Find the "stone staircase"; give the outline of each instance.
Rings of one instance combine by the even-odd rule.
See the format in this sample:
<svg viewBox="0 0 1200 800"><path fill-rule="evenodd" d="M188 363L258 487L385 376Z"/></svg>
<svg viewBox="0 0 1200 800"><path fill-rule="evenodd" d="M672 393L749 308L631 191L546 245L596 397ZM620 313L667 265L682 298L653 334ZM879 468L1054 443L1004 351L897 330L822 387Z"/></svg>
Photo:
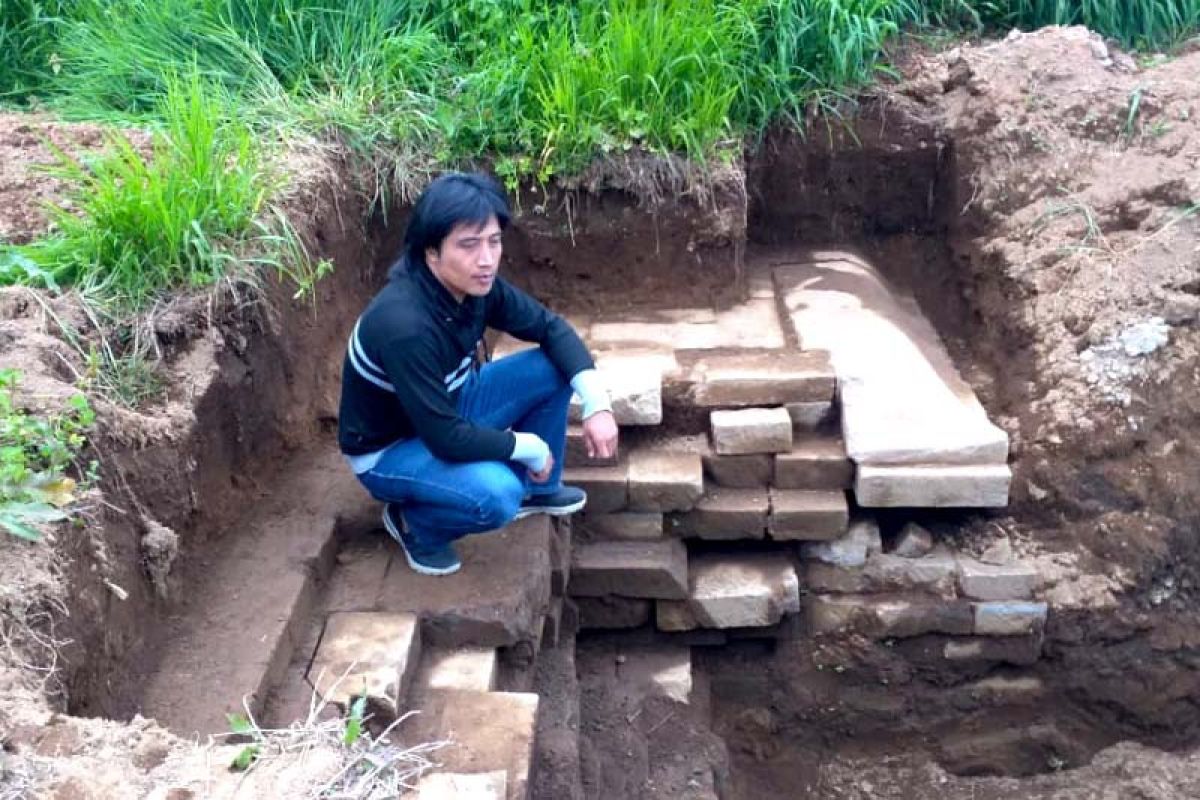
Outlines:
<svg viewBox="0 0 1200 800"><path fill-rule="evenodd" d="M306 714L314 692L342 707L364 691L378 720L418 709L396 732L405 741L451 741L436 757L444 766L414 797L537 798L578 797L579 752L578 705L563 704L563 686L573 684L575 631L636 629L672 655L646 656L643 682L668 697L690 692L690 646L720 646L732 637L861 636L885 640L930 636L945 661L1030 663L1039 657L1047 606L1034 600L1038 577L1033 568L1011 560L985 564L910 531L886 548L871 507L996 506L1008 502L1007 438L990 422L912 302L893 294L869 267L851 256L825 253L800 263L761 263L749 275L749 299L729 310L677 309L573 321L592 347L612 389L614 411L623 429L622 452L604 464L587 460L578 424L568 432L566 480L588 491L587 510L568 521L534 518L458 543L464 567L454 576L435 578L414 574L386 536L360 534L377 523L332 520L288 545L301 575L294 597L254 599L254 575L241 576L237 607L270 611L236 616L245 626L227 636L270 635L270 643L214 672L173 666L149 686L143 710L176 730L215 733L242 698L271 725L284 725ZM169 702L184 679L206 700L203 712ZM354 482L331 462L306 481ZM279 542L268 539L237 559L264 559ZM527 345L502 337L493 344L497 358ZM363 508L362 495L347 489L346 508ZM287 512L271 524L289 525Z"/></svg>

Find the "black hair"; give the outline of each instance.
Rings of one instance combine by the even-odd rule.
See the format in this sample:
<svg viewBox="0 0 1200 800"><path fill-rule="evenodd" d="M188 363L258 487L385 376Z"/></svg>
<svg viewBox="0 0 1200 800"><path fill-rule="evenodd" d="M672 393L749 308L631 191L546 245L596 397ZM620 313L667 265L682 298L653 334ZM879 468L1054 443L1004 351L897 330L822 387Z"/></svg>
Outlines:
<svg viewBox="0 0 1200 800"><path fill-rule="evenodd" d="M429 184L416 201L405 232L403 250L400 258L392 270L392 274L414 267L425 265L425 252L427 248L439 249L453 228L461 223L475 223L482 226L494 215L502 231L512 218L508 203L499 185L488 176L477 173L449 173L439 177Z"/></svg>

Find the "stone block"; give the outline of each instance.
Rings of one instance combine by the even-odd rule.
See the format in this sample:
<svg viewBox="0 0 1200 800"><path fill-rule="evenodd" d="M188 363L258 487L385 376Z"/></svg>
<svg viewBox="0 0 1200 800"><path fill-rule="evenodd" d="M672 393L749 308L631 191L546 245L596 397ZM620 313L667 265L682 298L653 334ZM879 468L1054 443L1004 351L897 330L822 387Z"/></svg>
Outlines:
<svg viewBox="0 0 1200 800"><path fill-rule="evenodd" d="M497 666L497 651L492 648L468 648L451 649L441 648L427 650L422 660L421 668L414 682L419 691L446 689L481 691L492 691L496 688Z"/></svg>
<svg viewBox="0 0 1200 800"><path fill-rule="evenodd" d="M839 439L810 437L795 442L791 451L777 454L775 458L773 485L781 489L814 490L845 490L853 487L854 465L847 457L842 443Z"/></svg>
<svg viewBox="0 0 1200 800"><path fill-rule="evenodd" d="M1007 505L1011 471L1006 464L942 466L873 466L859 463L856 474L855 497L861 507L1003 507Z"/></svg>
<svg viewBox="0 0 1200 800"><path fill-rule="evenodd" d="M564 461L565 467L615 466L618 462L618 456L604 458L593 458L588 456L583 430L580 425L570 425L567 431L565 447Z"/></svg>
<svg viewBox="0 0 1200 800"><path fill-rule="evenodd" d="M663 451L643 449L631 453L628 470L629 492L629 505L631 510L657 512L684 511L693 507L703 494L703 471L700 455L696 453Z"/></svg>
<svg viewBox="0 0 1200 800"><path fill-rule="evenodd" d="M687 596L688 586L687 552L683 544L675 540L663 540L654 542L617 541L583 544L574 549L570 587L572 597L597 597L612 595L627 597L657 599L679 599Z"/></svg>
<svg viewBox="0 0 1200 800"><path fill-rule="evenodd" d="M657 625L663 631L679 631L697 628L736 628L768 626L776 623L786 614L799 613L799 585L792 562L784 553L760 554L698 555L690 560L687 600L677 602L659 601L657 605Z"/></svg>
<svg viewBox="0 0 1200 800"><path fill-rule="evenodd" d="M580 597L574 599L578 612L579 620L578 625L581 630L594 629L624 629L640 627L650 621L653 604L650 600L612 596L605 597Z"/></svg>
<svg viewBox="0 0 1200 800"><path fill-rule="evenodd" d="M805 569L805 584L811 591L843 593L920 592L946 597L953 596L956 582L957 564L952 554L941 551L916 560L888 554L876 554L869 557L862 568L846 568L818 562L810 562Z"/></svg>
<svg viewBox="0 0 1200 800"><path fill-rule="evenodd" d="M770 454L720 455L712 452L703 454L702 458L705 475L718 486L728 488L764 488L770 486L774 470L774 456Z"/></svg>
<svg viewBox="0 0 1200 800"><path fill-rule="evenodd" d="M592 513L605 513L623 510L629 505L629 472L627 464L620 463L614 466L582 467L567 467L563 473L563 482L582 488L588 495L586 510Z"/></svg>
<svg viewBox="0 0 1200 800"><path fill-rule="evenodd" d="M1017 636L1037 633L1043 629L1048 611L1048 605L1042 602L998 601L996 602L983 602L974 604L974 634L981 636Z"/></svg>
<svg viewBox="0 0 1200 800"><path fill-rule="evenodd" d="M672 534L687 538L718 540L761 539L765 537L769 505L769 496L766 489L713 489L708 492L692 510L670 519Z"/></svg>
<svg viewBox="0 0 1200 800"><path fill-rule="evenodd" d="M660 512L618 512L606 514L593 514L585 513L574 517L574 524L578 529L581 541L652 541L664 538L664 515Z"/></svg>
<svg viewBox="0 0 1200 800"><path fill-rule="evenodd" d="M436 772L424 775L416 785L413 800L479 800L504 800L508 797L506 775L502 770L493 772L465 774L445 772Z"/></svg>
<svg viewBox="0 0 1200 800"><path fill-rule="evenodd" d="M711 408L758 406L805 402L830 402L834 394L836 379L826 353L818 351L795 351L773 352L762 350L709 355L691 364L690 377L693 382L692 400L696 406Z"/></svg>
<svg viewBox="0 0 1200 800"><path fill-rule="evenodd" d="M852 522L844 535L838 538L826 541L806 542L801 545L801 554L803 558L844 568L862 567L870 554L882 553L882 541L878 523L872 518L862 518Z"/></svg>
<svg viewBox="0 0 1200 800"><path fill-rule="evenodd" d="M619 425L632 426L659 425L663 418L662 393L663 370L661 360L657 358L629 355L609 354L597 367L605 379L611 401L614 418ZM579 396L573 396L569 408L569 419L573 422L579 421L582 408Z"/></svg>
<svg viewBox="0 0 1200 800"><path fill-rule="evenodd" d="M837 404L831 400L823 400L821 401L795 402L786 403L784 407L788 412L796 429L808 432L814 432L820 429L831 426L838 418Z"/></svg>
<svg viewBox="0 0 1200 800"><path fill-rule="evenodd" d="M321 698L347 709L355 697L365 694L374 713L390 718L399 713L401 703L406 696L409 682L417 667L419 648L418 618L411 613L365 612L337 612L328 616L318 649L308 672L309 680Z"/></svg>
<svg viewBox="0 0 1200 800"><path fill-rule="evenodd" d="M915 523L909 522L901 529L891 553L895 555L906 558L919 558L930 552L934 546L933 536L928 530Z"/></svg>
<svg viewBox="0 0 1200 800"><path fill-rule="evenodd" d="M807 603L810 628L813 633L820 634L848 630L875 638L905 638L927 634L969 635L973 632L974 616L971 604L962 601L907 598L885 598L856 595L812 595Z"/></svg>
<svg viewBox="0 0 1200 800"><path fill-rule="evenodd" d="M986 601L1018 600L1031 598L1038 580L1038 574L1032 566L1018 562L1002 565L985 564L964 556L959 558L959 586L963 595L971 599Z"/></svg>
<svg viewBox="0 0 1200 800"><path fill-rule="evenodd" d="M849 522L849 509L845 493L840 491L821 492L771 489L771 510L768 522L768 531L772 539L783 540L827 541L839 538L846 534Z"/></svg>
<svg viewBox="0 0 1200 800"><path fill-rule="evenodd" d="M710 419L713 447L717 454L730 455L785 452L792 448L793 434L790 417L782 407L772 408L754 408L712 411Z"/></svg>
<svg viewBox="0 0 1200 800"><path fill-rule="evenodd" d="M948 661L972 663L976 662L991 663L1005 663L1017 665L1032 665L1040 659L1043 641L1042 633L1038 632L1033 634L1021 636L985 637L957 637L946 642L943 649L944 658Z"/></svg>

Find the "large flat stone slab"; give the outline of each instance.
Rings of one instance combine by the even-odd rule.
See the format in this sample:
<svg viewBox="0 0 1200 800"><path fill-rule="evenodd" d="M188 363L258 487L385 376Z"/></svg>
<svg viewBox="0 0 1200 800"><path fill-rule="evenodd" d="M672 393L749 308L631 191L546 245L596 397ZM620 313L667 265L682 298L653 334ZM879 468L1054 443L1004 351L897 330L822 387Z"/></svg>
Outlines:
<svg viewBox="0 0 1200 800"><path fill-rule="evenodd" d="M420 705L420 712L400 726L398 734L402 741L420 742L449 741L448 745L434 752L433 757L445 772L470 774L503 771L506 777L506 800L527 800L538 710L538 695L525 693L439 690L430 692Z"/></svg>
<svg viewBox="0 0 1200 800"><path fill-rule="evenodd" d="M693 507L703 494L703 469L701 456L694 452L670 451L642 448L630 454L628 471L629 509L636 511L659 512L684 511Z"/></svg>
<svg viewBox="0 0 1200 800"><path fill-rule="evenodd" d="M370 709L382 719L392 719L400 713L411 679L417 668L420 641L417 617L411 613L395 612L335 612L327 618L319 646L308 671L308 679L322 699L348 710L355 697L365 695Z"/></svg>
<svg viewBox="0 0 1200 800"><path fill-rule="evenodd" d="M776 351L749 350L740 352L685 354L680 356L681 380L687 384L688 398L693 405L706 408L724 408L785 405L795 403L831 403L837 383L827 354L819 351L800 352L792 350Z"/></svg>
<svg viewBox="0 0 1200 800"><path fill-rule="evenodd" d="M860 465L937 464L1004 464L1008 458L1008 438L1004 431L991 423L970 386L960 376L942 342L913 299L897 291L873 267L853 254L828 252L814 254L810 262L775 268L775 282L801 346L828 351L838 379L843 435L850 458Z"/></svg>
<svg viewBox="0 0 1200 800"><path fill-rule="evenodd" d="M376 601L377 610L414 612L422 621L422 639L427 644L445 647L465 646L498 647L538 641L551 594L550 518L536 515L517 522L500 531L467 536L455 543L464 566L451 576L434 577L417 574L409 568L402 553L395 552Z"/></svg>
<svg viewBox="0 0 1200 800"><path fill-rule="evenodd" d="M773 540L827 541L839 538L846 533L849 523L849 508L845 493L840 491L807 491L771 489L771 511L768 522L768 532Z"/></svg>
<svg viewBox="0 0 1200 800"><path fill-rule="evenodd" d="M1005 464L988 465L878 466L860 464L857 469L854 493L859 505L868 508L899 507L1003 507L1007 505L1012 470Z"/></svg>
<svg viewBox="0 0 1200 800"><path fill-rule="evenodd" d="M599 597L611 595L635 598L662 599L675 599L687 596L688 578L687 552L683 544L676 540L655 541L604 541L582 544L574 549L569 590L573 597Z"/></svg>
<svg viewBox="0 0 1200 800"><path fill-rule="evenodd" d="M684 631L696 628L733 628L762 627L775 624L786 614L799 613L799 584L791 559L784 553L761 554L697 555L690 560L687 599L679 602L660 601L657 605L657 625L663 631Z"/></svg>
<svg viewBox="0 0 1200 800"><path fill-rule="evenodd" d="M587 341L597 349L652 347L665 345L678 350L714 350L724 348L782 348L787 343L774 299L767 297L752 297L727 309L716 311L710 308L669 308L609 315L603 320L594 321L587 332Z"/></svg>

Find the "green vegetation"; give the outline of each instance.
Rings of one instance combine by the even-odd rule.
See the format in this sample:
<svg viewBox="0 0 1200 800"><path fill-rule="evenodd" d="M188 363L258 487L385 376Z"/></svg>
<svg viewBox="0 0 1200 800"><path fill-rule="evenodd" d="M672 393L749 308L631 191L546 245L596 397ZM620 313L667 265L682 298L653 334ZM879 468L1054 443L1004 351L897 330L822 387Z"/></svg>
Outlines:
<svg viewBox="0 0 1200 800"><path fill-rule="evenodd" d="M35 541L41 537L35 524L65 520L69 514L63 509L73 501L76 481L71 472L89 477L94 471L94 464L82 470L78 460L86 441L85 434L94 422L94 413L84 395L73 395L59 411L39 415L29 413L17 404L14 396L22 375L15 369L0 369L0 527L13 535Z"/></svg>

